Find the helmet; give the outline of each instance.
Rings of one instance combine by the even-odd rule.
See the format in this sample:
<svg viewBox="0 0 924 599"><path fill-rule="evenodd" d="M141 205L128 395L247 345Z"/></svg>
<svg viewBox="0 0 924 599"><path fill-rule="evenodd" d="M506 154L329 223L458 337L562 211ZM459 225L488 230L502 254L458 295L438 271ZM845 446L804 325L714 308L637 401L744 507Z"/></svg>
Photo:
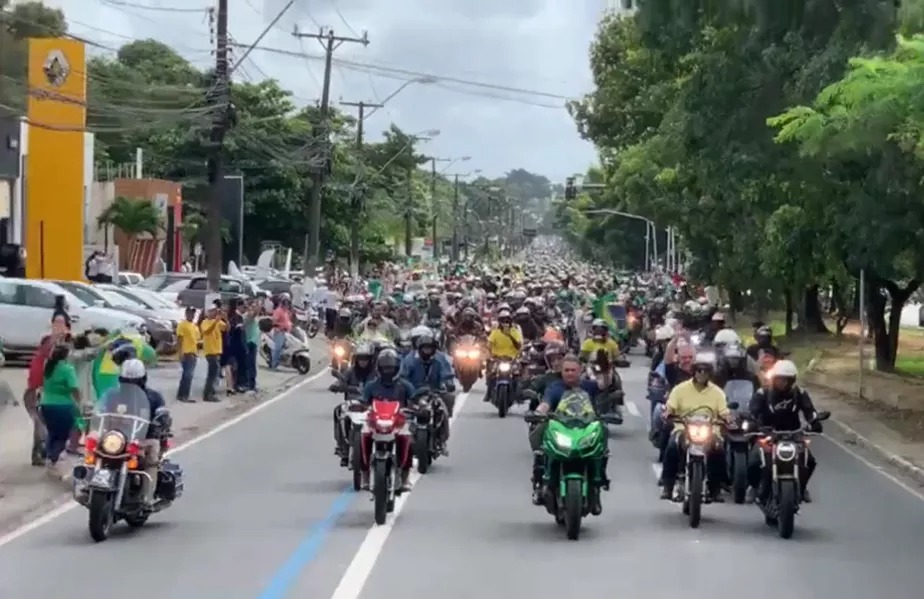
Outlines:
<svg viewBox="0 0 924 599"><path fill-rule="evenodd" d="M716 361L716 355L712 352L701 352L696 353L693 363L694 367L715 369Z"/></svg>
<svg viewBox="0 0 924 599"><path fill-rule="evenodd" d="M429 349L432 348L432 352L421 353L423 356L427 357L435 353L437 346L436 340L432 334L428 333L420 336L416 339L415 348L419 350L425 348Z"/></svg>
<svg viewBox="0 0 924 599"><path fill-rule="evenodd" d="M604 320L599 318L595 318L591 323L591 327L594 328L601 327L606 328L607 326Z"/></svg>
<svg viewBox="0 0 924 599"><path fill-rule="evenodd" d="M717 311L713 315L711 319L714 322L725 322L726 318L722 312Z"/></svg>
<svg viewBox="0 0 924 599"><path fill-rule="evenodd" d="M370 359L372 358L375 352L373 346L369 342L365 342L358 345L355 351L353 356L354 360L363 358Z"/></svg>
<svg viewBox="0 0 924 599"><path fill-rule="evenodd" d="M798 375L798 368L791 360L779 360L773 366L770 373L771 378L790 378L795 380Z"/></svg>
<svg viewBox="0 0 924 599"><path fill-rule="evenodd" d="M121 363L119 376L120 380L131 382L143 383L146 379L147 374L145 366L143 362L136 358L130 358Z"/></svg>
<svg viewBox="0 0 924 599"><path fill-rule="evenodd" d="M722 329L716 333L714 340L714 344L718 346L721 345L725 345L740 344L740 339L737 333L731 329ZM715 316L713 318L715 321Z"/></svg>
<svg viewBox="0 0 924 599"><path fill-rule="evenodd" d="M768 341L772 340L773 333L771 328L765 325L761 325L754 333L755 340L760 340L758 339L764 338Z"/></svg>
<svg viewBox="0 0 924 599"><path fill-rule="evenodd" d="M673 338L674 332L672 328L667 325L664 325L657 328L655 332L655 341L668 341Z"/></svg>
<svg viewBox="0 0 924 599"><path fill-rule="evenodd" d="M399 370L400 362L397 353L391 349L384 349L379 354L376 364L376 370L381 380L388 382L393 381L397 376Z"/></svg>
<svg viewBox="0 0 924 599"><path fill-rule="evenodd" d="M352 316L352 312L349 308L343 307L338 312L338 314L339 318L344 319L350 319Z"/></svg>

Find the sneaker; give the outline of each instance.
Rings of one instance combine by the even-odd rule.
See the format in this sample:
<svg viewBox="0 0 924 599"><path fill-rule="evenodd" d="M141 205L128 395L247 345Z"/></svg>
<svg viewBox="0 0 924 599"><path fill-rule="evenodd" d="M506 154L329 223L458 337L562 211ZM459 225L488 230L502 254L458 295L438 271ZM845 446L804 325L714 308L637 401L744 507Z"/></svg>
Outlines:
<svg viewBox="0 0 924 599"><path fill-rule="evenodd" d="M673 500L673 485L663 485L660 496L660 500Z"/></svg>

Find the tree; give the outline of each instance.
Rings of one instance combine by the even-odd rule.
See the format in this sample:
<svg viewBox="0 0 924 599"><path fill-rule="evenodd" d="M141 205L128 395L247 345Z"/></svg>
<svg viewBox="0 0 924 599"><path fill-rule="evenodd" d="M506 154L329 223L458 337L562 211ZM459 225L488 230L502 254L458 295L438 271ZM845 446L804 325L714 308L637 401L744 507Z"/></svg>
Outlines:
<svg viewBox="0 0 924 599"><path fill-rule="evenodd" d="M132 239L146 233L154 236L163 229L163 219L156 205L145 199L134 199L118 195L108 207L101 212L97 219L97 225L102 228L112 226L121 231Z"/></svg>

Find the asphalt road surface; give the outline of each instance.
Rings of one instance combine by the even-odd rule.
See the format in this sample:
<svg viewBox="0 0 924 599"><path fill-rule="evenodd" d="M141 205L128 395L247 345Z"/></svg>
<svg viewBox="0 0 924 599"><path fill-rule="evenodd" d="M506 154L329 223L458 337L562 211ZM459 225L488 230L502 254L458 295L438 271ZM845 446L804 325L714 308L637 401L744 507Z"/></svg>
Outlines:
<svg viewBox="0 0 924 599"><path fill-rule="evenodd" d="M645 435L644 367L622 370L632 408L611 442L613 490L603 496L604 514L586 519L580 542L568 541L543 508L531 506L526 425L515 414L501 421L476 390L465 399L453 429L450 454L419 480L390 523L374 529L369 495L348 492L348 476L332 455L331 410L338 398L326 391L329 376L323 375L237 423L176 453L187 472L187 493L173 508L155 516L143 530L130 532L121 524L108 542L94 545L87 535L85 510L76 508L0 545L0 598L69 597L75 592L122 592L136 599L283 599L394 599L398 597L456 599L558 598L602 595L669 598L745 592L751 599L832 597L910 599L923 596L924 502L825 439L813 443L820 464L813 485L815 503L803 507L793 540L779 539L754 506L706 505L700 530L690 530L677 505L657 500L653 451Z"/></svg>

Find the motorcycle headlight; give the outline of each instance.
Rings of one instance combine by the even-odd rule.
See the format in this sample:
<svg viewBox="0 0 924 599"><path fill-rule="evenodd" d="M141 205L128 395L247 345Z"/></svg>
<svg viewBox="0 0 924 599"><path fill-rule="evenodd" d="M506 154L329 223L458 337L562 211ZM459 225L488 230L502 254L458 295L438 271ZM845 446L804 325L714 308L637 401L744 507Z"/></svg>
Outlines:
<svg viewBox="0 0 924 599"><path fill-rule="evenodd" d="M382 431L389 431L393 428L394 424L394 420L390 419L380 419L376 421L377 428Z"/></svg>
<svg viewBox="0 0 924 599"><path fill-rule="evenodd" d="M510 372L511 368L511 364L506 362L501 362L498 367L498 371L502 373L506 373Z"/></svg>
<svg viewBox="0 0 924 599"><path fill-rule="evenodd" d="M747 431L749 429L750 425L749 421L745 420L741 423L741 428L743 431Z"/></svg>
<svg viewBox="0 0 924 599"><path fill-rule="evenodd" d="M468 353L468 357L472 359L478 359L480 356L480 351L476 350L473 350Z"/></svg>
<svg viewBox="0 0 924 599"><path fill-rule="evenodd" d="M712 433L710 425L701 424L703 425L689 425L687 428L687 434L691 442L695 444L705 444L709 439Z"/></svg>
<svg viewBox="0 0 924 599"><path fill-rule="evenodd" d="M467 357L467 353L463 350L457 350L455 353L455 357L461 359Z"/></svg>
<svg viewBox="0 0 924 599"><path fill-rule="evenodd" d="M790 442L783 442L776 445L776 456L780 461L789 462L795 459L797 454L797 450L796 445Z"/></svg>
<svg viewBox="0 0 924 599"><path fill-rule="evenodd" d="M334 352L335 356L339 358L343 358L346 354L346 350L341 346L338 346L334 348Z"/></svg>
<svg viewBox="0 0 924 599"><path fill-rule="evenodd" d="M564 450L570 450L572 447L572 440L567 436L563 434L556 432L553 437L556 445L560 448Z"/></svg>
<svg viewBox="0 0 924 599"><path fill-rule="evenodd" d="M105 433L99 443L99 449L104 453L112 455L117 455L123 453L126 445L126 440L124 435L117 431L110 431Z"/></svg>

